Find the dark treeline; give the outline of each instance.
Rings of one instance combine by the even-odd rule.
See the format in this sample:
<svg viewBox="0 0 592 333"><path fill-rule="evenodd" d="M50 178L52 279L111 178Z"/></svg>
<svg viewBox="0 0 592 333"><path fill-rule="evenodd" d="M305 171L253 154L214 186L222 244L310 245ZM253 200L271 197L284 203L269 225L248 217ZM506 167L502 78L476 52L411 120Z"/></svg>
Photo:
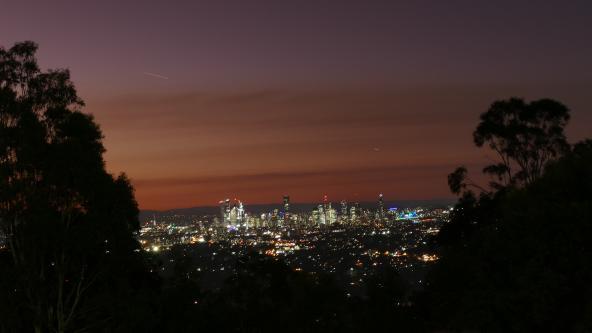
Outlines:
<svg viewBox="0 0 592 333"><path fill-rule="evenodd" d="M126 175L113 176L104 169L102 133L92 117L81 112L83 101L79 98L66 70L40 71L35 56L37 45L28 41L0 51L0 228L6 244L0 251L0 331L5 332L273 332L462 331L522 332L527 331L592 331L592 229L592 140L569 146L563 131L569 119L569 108L551 99L528 102L515 98L496 102L483 114L473 136L476 145L493 151L500 160L482 170L491 176L491 184L476 184L469 179L467 169L461 166L448 177L451 190L460 196L450 221L433 241L441 259L431 269L424 289L412 292L394 270L382 269L366 280L366 297L348 297L329 276L296 272L280 261L254 253L237 260L235 273L218 290L202 291L192 260L173 248L169 255L175 259L173 276L159 277L157 260L142 251L134 236L138 229L138 207Z"/></svg>

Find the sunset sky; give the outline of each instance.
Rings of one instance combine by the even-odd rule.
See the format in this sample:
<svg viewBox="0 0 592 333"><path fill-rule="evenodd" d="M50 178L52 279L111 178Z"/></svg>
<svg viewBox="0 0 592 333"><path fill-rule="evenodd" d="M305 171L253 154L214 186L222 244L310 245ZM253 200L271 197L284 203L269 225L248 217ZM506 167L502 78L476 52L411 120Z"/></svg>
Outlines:
<svg viewBox="0 0 592 333"><path fill-rule="evenodd" d="M383 193L388 200L449 198L445 175L462 163L477 173L494 155L473 146L471 134L480 116L494 100L514 96L530 99L555 98L570 107L573 116L567 132L571 143L592 135L592 1L541 1L534 6L534 1L115 1L4 1L0 4L0 46L9 47L16 41L32 40L40 44L38 56L42 68L69 68L88 112L94 114L105 135L107 169L115 173L126 172L135 184L137 198L142 209L163 209L217 204L220 199L237 197L247 204L280 202L285 193L295 202L316 202L326 193L331 200L367 201Z"/></svg>

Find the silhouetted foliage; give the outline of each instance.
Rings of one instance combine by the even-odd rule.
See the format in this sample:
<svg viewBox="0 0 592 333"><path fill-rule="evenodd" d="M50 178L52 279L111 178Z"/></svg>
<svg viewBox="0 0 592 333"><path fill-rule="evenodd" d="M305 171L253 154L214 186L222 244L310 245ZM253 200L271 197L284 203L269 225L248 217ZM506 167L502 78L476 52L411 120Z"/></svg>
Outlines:
<svg viewBox="0 0 592 333"><path fill-rule="evenodd" d="M494 187L498 187L504 185L529 184L535 181L541 174L547 162L557 157L569 149L564 133L564 128L569 118L569 111L567 107L556 101L549 99L543 99L526 103L523 99L511 98L507 100L495 101L487 111L481 115L481 121L473 135L475 144L479 147L486 145L498 155L500 162L485 167L483 171L495 177Z"/></svg>
<svg viewBox="0 0 592 333"><path fill-rule="evenodd" d="M462 166L463 167L458 167L455 171L448 175L448 184L451 192L458 195L465 189L467 185L466 186L465 180L467 175L467 171L466 167Z"/></svg>
<svg viewBox="0 0 592 333"><path fill-rule="evenodd" d="M499 140L492 144L509 158L528 162L523 169L511 175L513 182L519 180L524 186L505 186L476 195L470 191L458 191L462 187L457 180L464 176L462 168L449 177L452 191L462 194L451 216L451 221L438 235L441 259L430 273L427 289L419 298L420 309L429 315L427 319L433 330L521 332L528 331L590 331L592 327L592 287L588 284L592 279L592 263L588 259L592 253L592 144L589 139L566 150L563 132L567 109L560 104L549 100L543 100L526 105L517 99L493 104L492 110L502 113L504 120L509 109L535 113L547 109L528 124L538 124L544 128L536 129L532 126L520 125L521 120L510 122L516 141L510 142L510 135L498 128L488 133L506 133L498 136L485 134L483 122L478 130L481 140ZM552 124L540 125L551 119ZM549 135L545 140L540 139L544 135ZM491 120L489 115L481 119Z"/></svg>
<svg viewBox="0 0 592 333"><path fill-rule="evenodd" d="M468 170L463 165L448 175L448 184L451 192L460 196L451 217L452 222L442 228L438 238L441 245L447 245L463 239L477 229L495 222L499 217L498 201L514 188L530 185L540 177L546 165L561 156L570 149L565 137L564 129L569 119L569 109L559 102L549 99L543 99L527 103L517 97L506 100L495 101L486 112L480 116L480 122L473 134L474 143L479 147L486 145L499 156L500 161L485 167L483 172L494 177L487 189L473 182L468 176Z"/></svg>
<svg viewBox="0 0 592 333"><path fill-rule="evenodd" d="M118 299L122 301L135 289L126 277L143 272L140 254L133 252L139 247L132 233L138 229L138 210L131 185L125 175L114 177L106 172L103 157L102 133L91 116L80 112L83 102L77 95L67 70L40 71L35 58L37 45L31 42L16 43L8 50L0 48L0 227L7 240L7 250L0 253L2 268L1 306L8 311L0 311L0 326L5 331L61 332L79 330L103 330L112 324Z"/></svg>

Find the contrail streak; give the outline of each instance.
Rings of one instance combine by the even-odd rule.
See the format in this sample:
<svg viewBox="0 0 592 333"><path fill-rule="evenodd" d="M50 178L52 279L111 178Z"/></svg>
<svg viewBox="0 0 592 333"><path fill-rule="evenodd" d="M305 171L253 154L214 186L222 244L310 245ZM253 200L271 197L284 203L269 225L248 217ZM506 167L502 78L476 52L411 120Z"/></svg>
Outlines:
<svg viewBox="0 0 592 333"><path fill-rule="evenodd" d="M154 77L167 80L169 79L168 77L154 73L148 72L143 72L143 74Z"/></svg>

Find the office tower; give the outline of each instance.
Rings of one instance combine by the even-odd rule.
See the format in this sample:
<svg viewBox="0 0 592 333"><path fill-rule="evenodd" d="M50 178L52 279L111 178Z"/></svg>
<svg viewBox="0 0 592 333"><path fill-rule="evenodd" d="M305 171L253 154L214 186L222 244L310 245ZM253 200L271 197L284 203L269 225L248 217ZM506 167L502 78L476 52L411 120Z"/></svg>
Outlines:
<svg viewBox="0 0 592 333"><path fill-rule="evenodd" d="M279 211L277 208L272 211L270 221L270 226L274 227L278 227L279 225Z"/></svg>
<svg viewBox="0 0 592 333"><path fill-rule="evenodd" d="M222 224L227 225L230 223L230 214L231 210L230 203L230 199L227 198L227 199L219 201L220 206L221 222Z"/></svg>
<svg viewBox="0 0 592 333"><path fill-rule="evenodd" d="M236 206L234 206L230 209L229 218L228 216L229 224L232 226L238 226L238 210Z"/></svg>
<svg viewBox="0 0 592 333"><path fill-rule="evenodd" d="M283 200L284 213L287 214L289 213L290 209L290 199L289 195L284 195Z"/></svg>
<svg viewBox="0 0 592 333"><path fill-rule="evenodd" d="M357 218L356 206L352 206L351 205L350 210L349 218L351 222L355 222Z"/></svg>
<svg viewBox="0 0 592 333"><path fill-rule="evenodd" d="M283 197L283 201L284 219L284 223L285 225L288 221L289 223L290 215L290 199L289 195L284 195Z"/></svg>
<svg viewBox="0 0 592 333"><path fill-rule="evenodd" d="M325 225L326 223L326 213L325 208L323 204L319 204L317 208L319 217L318 222L319 225Z"/></svg>
<svg viewBox="0 0 592 333"><path fill-rule="evenodd" d="M355 222L359 219L360 215L361 215L360 206L358 202L355 202L350 208L350 221Z"/></svg>
<svg viewBox="0 0 592 333"><path fill-rule="evenodd" d="M337 220L337 211L333 208L332 208L330 203L329 202L328 210L325 211L326 217L326 223L328 224L332 224L336 222Z"/></svg>
<svg viewBox="0 0 592 333"><path fill-rule="evenodd" d="M318 225L320 224L320 214L318 209L316 207L312 212L312 220L313 224Z"/></svg>
<svg viewBox="0 0 592 333"><path fill-rule="evenodd" d="M245 212L244 207L241 201L239 199L238 204L236 207L237 209L237 221L239 226L245 226L246 219L245 218Z"/></svg>
<svg viewBox="0 0 592 333"><path fill-rule="evenodd" d="M378 218L383 219L385 216L384 202L383 197L383 193L379 194L378 203L378 209L377 214Z"/></svg>

